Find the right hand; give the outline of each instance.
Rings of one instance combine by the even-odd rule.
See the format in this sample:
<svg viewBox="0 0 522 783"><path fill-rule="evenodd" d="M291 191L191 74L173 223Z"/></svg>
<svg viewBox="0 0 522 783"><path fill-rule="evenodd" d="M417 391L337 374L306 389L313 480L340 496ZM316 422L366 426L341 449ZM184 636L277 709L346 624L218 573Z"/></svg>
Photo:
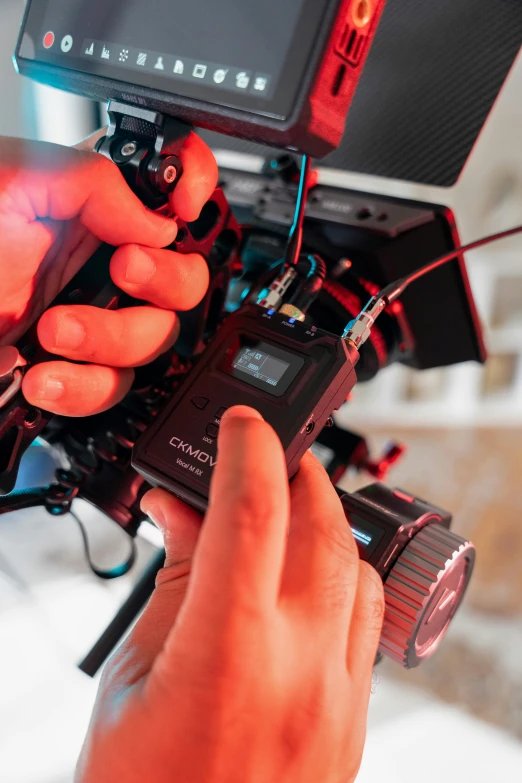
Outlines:
<svg viewBox="0 0 522 783"><path fill-rule="evenodd" d="M78 783L350 783L358 773L365 739L367 711L384 607L382 582L376 572L361 560L337 495L321 465L308 453L290 489L282 447L275 433L253 409L235 408L225 414L220 427L218 463L214 473L209 507L201 533L199 515L162 490L154 489L144 497L143 506L164 530L167 553L166 567L159 575L157 589L139 622L105 669L96 706L78 770Z"/></svg>

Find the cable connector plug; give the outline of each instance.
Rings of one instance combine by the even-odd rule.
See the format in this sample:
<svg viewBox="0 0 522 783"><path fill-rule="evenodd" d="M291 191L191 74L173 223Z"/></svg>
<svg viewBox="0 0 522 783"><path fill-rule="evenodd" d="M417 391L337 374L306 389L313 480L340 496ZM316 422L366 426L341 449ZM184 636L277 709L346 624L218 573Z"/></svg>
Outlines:
<svg viewBox="0 0 522 783"><path fill-rule="evenodd" d="M0 409L6 406L7 404L17 393L21 389L24 369L27 365L25 358L21 355L16 347L12 346L4 346L0 348Z"/></svg>
<svg viewBox="0 0 522 783"><path fill-rule="evenodd" d="M368 303L359 316L348 324L343 335L343 339L347 340L358 350L368 339L376 319L387 306L397 300L412 283L458 257L464 252L516 234L522 233L522 225L484 238L462 247L455 249L422 267L412 274L388 285L374 297Z"/></svg>
<svg viewBox="0 0 522 783"><path fill-rule="evenodd" d="M351 321L347 326L343 334L343 339L347 340L353 344L357 350L369 339L373 325L378 317L386 307L388 303L387 297L375 297L369 301L367 305L357 318Z"/></svg>
<svg viewBox="0 0 522 783"><path fill-rule="evenodd" d="M269 290L265 297L258 300L258 305L266 309L271 309L278 310L281 306L284 300L285 295L297 276L296 267L286 267L282 274L275 279L271 285Z"/></svg>

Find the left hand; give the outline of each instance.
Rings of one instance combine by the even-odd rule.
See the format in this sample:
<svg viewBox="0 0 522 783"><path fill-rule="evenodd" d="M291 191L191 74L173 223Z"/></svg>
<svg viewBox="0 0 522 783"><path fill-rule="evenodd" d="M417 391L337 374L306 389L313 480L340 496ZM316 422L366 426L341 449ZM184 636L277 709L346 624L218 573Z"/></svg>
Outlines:
<svg viewBox="0 0 522 783"><path fill-rule="evenodd" d="M117 166L91 149L103 131L75 148L67 148L52 144L0 137L0 345L14 344L43 311L38 326L38 340L47 351L70 361L51 361L31 367L24 377L22 392L30 404L64 416L88 416L108 409L125 397L134 379L133 368L148 364L175 343L179 329L174 311L195 308L208 287L208 268L203 258L195 254L180 255L163 249L175 241L177 222L149 211L130 190ZM151 304L113 312L82 305L60 306L44 310L103 242L116 246L110 269L113 282L127 294ZM172 213L187 221L195 220L217 184L217 166L211 151L199 137L191 133L179 154L185 171L169 200Z"/></svg>

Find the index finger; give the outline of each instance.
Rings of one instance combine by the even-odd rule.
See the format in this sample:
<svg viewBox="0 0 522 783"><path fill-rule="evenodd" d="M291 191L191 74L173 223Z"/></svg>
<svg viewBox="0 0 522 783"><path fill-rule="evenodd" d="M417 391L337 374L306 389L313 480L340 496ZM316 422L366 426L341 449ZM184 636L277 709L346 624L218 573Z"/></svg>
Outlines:
<svg viewBox="0 0 522 783"><path fill-rule="evenodd" d="M196 220L199 216L203 207L216 188L218 179L218 167L214 156L207 144L192 131L180 150L179 157L183 166L183 174L170 197L170 205L173 213L188 222ZM86 151L93 150L98 140L106 134L107 129L105 127L76 145L76 149Z"/></svg>
<svg viewBox="0 0 522 783"><path fill-rule="evenodd" d="M213 476L209 506L195 558L190 598L202 609L227 612L230 606L243 607L255 614L276 606L286 545L289 516L289 494L288 477L283 448L274 430L252 409L239 407L230 409L223 418L220 427L218 460Z"/></svg>
<svg viewBox="0 0 522 783"><path fill-rule="evenodd" d="M183 168L183 173L170 197L170 205L173 213L188 222L194 221L198 218L205 203L209 200L217 185L218 179L218 168L214 155L206 143L198 136L193 131L184 143L179 155Z"/></svg>

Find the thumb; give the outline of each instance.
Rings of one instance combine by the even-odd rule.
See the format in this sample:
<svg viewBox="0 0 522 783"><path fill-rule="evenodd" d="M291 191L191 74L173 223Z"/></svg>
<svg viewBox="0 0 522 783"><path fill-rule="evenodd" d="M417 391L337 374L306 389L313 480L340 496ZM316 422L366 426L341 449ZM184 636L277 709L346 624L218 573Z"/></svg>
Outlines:
<svg viewBox="0 0 522 783"><path fill-rule="evenodd" d="M189 580L192 560L202 523L202 517L194 510L162 489L153 489L145 495L142 501L142 509L163 532L166 552L165 567L158 573L155 591L136 625L111 660L112 678L116 675L119 685L131 685L148 673L172 629L185 598Z"/></svg>

